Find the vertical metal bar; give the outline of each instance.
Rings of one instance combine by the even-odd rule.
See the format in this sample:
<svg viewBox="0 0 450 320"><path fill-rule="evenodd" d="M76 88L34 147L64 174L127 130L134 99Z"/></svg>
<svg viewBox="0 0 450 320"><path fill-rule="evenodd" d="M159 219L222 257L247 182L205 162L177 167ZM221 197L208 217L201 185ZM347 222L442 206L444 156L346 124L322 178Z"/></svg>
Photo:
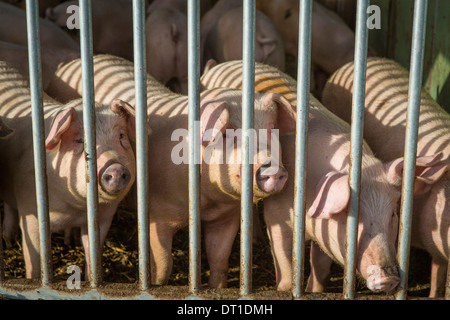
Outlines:
<svg viewBox="0 0 450 320"><path fill-rule="evenodd" d="M150 256L149 233L148 200L148 152L147 119L147 80L145 32L145 0L133 0L133 34L134 56L135 98L136 96L136 162L137 204L138 224L139 258L139 276L140 286L142 290L148 290L150 283Z"/></svg>
<svg viewBox="0 0 450 320"><path fill-rule="evenodd" d="M252 227L253 191L253 166L252 162L253 158L252 150L253 142L249 139L253 139L252 129L253 123L255 68L255 16L256 12L254 0L244 0L243 5L243 85L242 118L242 170L241 175L242 179L241 200L240 250L241 254L240 259L240 293L244 296L250 294L252 289L252 241L251 243Z"/></svg>
<svg viewBox="0 0 450 320"><path fill-rule="evenodd" d="M45 134L44 115L42 100L41 60L40 53L40 44L38 6L36 1L27 0L26 5L27 33L28 40L30 88L31 95L32 113L33 149L34 158L37 210L39 226L41 266L41 280L44 287L52 282L51 250L51 238L49 216L49 208L46 169Z"/></svg>
<svg viewBox="0 0 450 320"><path fill-rule="evenodd" d="M445 294L445 298L446 300L450 300L450 259L448 260L447 275L446 281ZM450 246L450 243L449 244Z"/></svg>
<svg viewBox="0 0 450 320"><path fill-rule="evenodd" d="M310 81L311 31L312 7L312 0L305 0L300 2L299 15L299 41L298 64L297 101L296 135L295 164L294 218L293 257L293 293L294 297L300 297L303 293L304 271L305 241L305 213L306 183L307 143L309 103Z"/></svg>
<svg viewBox="0 0 450 320"><path fill-rule="evenodd" d="M367 9L369 5L369 0L358 0L357 5L356 30L355 39L355 59L353 87L353 101L352 110L351 133L350 175L349 180L351 194L349 212L347 220L346 237L346 250L344 276L344 297L347 299L353 299L355 295L356 266L357 248L359 207L360 185L362 152L365 93L366 67L368 40L368 30L366 26L367 16Z"/></svg>
<svg viewBox="0 0 450 320"><path fill-rule="evenodd" d="M413 197L415 174L415 161L417 150L418 124L420 108L420 101L422 85L422 80L423 62L426 30L427 0L416 0L414 7L413 32L411 52L410 73L409 81L408 104L404 158L404 166L402 190L398 253L397 252L400 271L400 283L396 298L400 300L406 299L409 262L409 256L411 233L411 228L413 201Z"/></svg>
<svg viewBox="0 0 450 320"><path fill-rule="evenodd" d="M188 97L189 109L188 116L189 141L194 141L189 146L189 244L189 255L190 259L189 270L189 285L191 293L197 293L201 285L200 270L201 245L200 240L200 156L201 149L200 130L199 122L200 120L200 97L199 93L200 79L200 4L199 0L188 1Z"/></svg>
<svg viewBox="0 0 450 320"><path fill-rule="evenodd" d="M87 198L87 209L89 244L89 250L90 262L90 279L92 288L98 287L101 281L101 262L98 217L98 202L96 150L95 113L95 108L93 80L93 60L92 37L92 12L90 0L79 0L80 28L80 37L82 76L83 106L83 115L85 146L86 170Z"/></svg>
<svg viewBox="0 0 450 320"><path fill-rule="evenodd" d="M4 255L3 240L2 242L3 237L3 233L2 218L1 211L0 213L0 287L4 279Z"/></svg>

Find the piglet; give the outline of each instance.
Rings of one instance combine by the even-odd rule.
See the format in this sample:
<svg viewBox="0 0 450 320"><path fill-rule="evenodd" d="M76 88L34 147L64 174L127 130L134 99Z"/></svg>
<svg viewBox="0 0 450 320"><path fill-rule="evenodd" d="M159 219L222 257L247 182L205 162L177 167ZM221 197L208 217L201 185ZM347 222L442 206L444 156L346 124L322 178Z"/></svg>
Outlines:
<svg viewBox="0 0 450 320"><path fill-rule="evenodd" d="M147 16L153 11L159 9L169 9L167 8L175 9L186 14L187 14L187 0L153 0L149 5L147 11ZM213 0L200 0L200 16L202 16L209 10L210 10L213 5Z"/></svg>
<svg viewBox="0 0 450 320"><path fill-rule="evenodd" d="M236 0L219 0L212 9L205 14L201 21L201 48L203 51L203 62L213 59L220 63L231 60L242 59L243 12L242 1ZM272 65L282 70L285 68L285 55L284 44L281 36L273 22L264 14L258 10L256 11L255 32L255 61Z"/></svg>
<svg viewBox="0 0 450 320"><path fill-rule="evenodd" d="M28 42L27 41L26 12L16 7L6 3L0 2L0 41L8 42L26 46ZM45 48L62 51L75 52L80 50L79 45L63 30L53 23L42 18L39 18L40 40L41 48ZM69 57L69 60L75 59L77 57ZM14 29L10 27L14 25Z"/></svg>
<svg viewBox="0 0 450 320"><path fill-rule="evenodd" d="M330 267L332 260L344 264L346 219L350 192L348 184L350 143L350 128L348 124L330 112L316 99L310 94L310 104L308 140L307 194L306 205L308 212L306 216L306 237L312 240L311 259L312 272L307 287L309 291L323 291L330 274ZM397 264L395 258L395 241L397 233L397 204L399 197L399 172L403 163L401 159L384 164L374 156L368 145L363 143L363 165L361 173L361 182L357 266L358 273L366 280L368 288L374 291L392 292L399 282ZM292 224L294 180L290 178L282 192L264 200L264 213L276 268L277 286L278 290L287 290L291 287L292 273ZM257 63L255 70L255 90L261 92L280 92L295 108L297 99L297 84L293 79L273 67ZM225 86L239 89L242 85L242 61L233 61L213 66L201 77L202 88L208 88ZM295 149L295 136L288 134L280 137L283 156L282 160L290 177L294 177ZM439 162L437 158L425 158L416 160L424 169ZM420 179L426 179L430 176L425 169Z"/></svg>
<svg viewBox="0 0 450 320"><path fill-rule="evenodd" d="M167 85L171 90L178 93L187 94L188 71L187 54L187 17L184 12L174 9L169 8L153 9L146 20L146 41L147 71L157 80L163 84Z"/></svg>
<svg viewBox="0 0 450 320"><path fill-rule="evenodd" d="M449 166L450 146L448 142L450 138L450 115L431 98L423 89L421 94L417 150L417 156L440 154L441 158L429 169L427 178L420 179L415 181L412 231L412 245L427 250L432 258L430 297L442 296L445 289L447 267L449 257L450 229L450 183ZM397 63L391 60L382 58L369 58L367 62L366 93L364 115L364 137L379 158L385 161L391 161L402 156L404 152L406 120L407 113L409 76L407 71ZM353 63L348 63L338 70L326 84L323 94L323 102L326 107L345 120L350 121L353 84ZM395 169L400 171L402 167Z"/></svg>
<svg viewBox="0 0 450 320"><path fill-rule="evenodd" d="M321 69L330 74L349 61L353 60L355 35L353 31L349 28L339 16L332 11L322 6L317 1L313 1L312 19L311 52L312 63L318 65ZM286 52L293 56L297 56L298 51L299 9L299 2L292 0L256 0L257 9L264 13L274 22L283 38Z"/></svg>
<svg viewBox="0 0 450 320"><path fill-rule="evenodd" d="M126 0L92 0L92 19L93 49L94 53L107 53L123 57L129 60L133 60L133 31L132 8L132 1ZM67 29L67 21L72 15L78 13L70 10L67 12L70 6L78 6L78 0L69 0L46 10L46 18L59 26ZM75 38L79 38L77 32Z"/></svg>
<svg viewBox="0 0 450 320"><path fill-rule="evenodd" d="M10 62L21 71L24 76L28 78L28 47L26 20L26 12L16 7L6 3L0 2L0 60ZM73 60L80 56L80 47L69 35L54 24L42 18L39 17L40 41L42 68L42 75L43 89L47 90L51 77L56 70L59 64ZM11 28L12 24L15 28Z"/></svg>
<svg viewBox="0 0 450 320"><path fill-rule="evenodd" d="M30 94L28 84L17 70L4 62L0 62L0 114L14 132L15 139L0 140L0 150L9 150L0 156L0 197L7 205L5 224L12 225L17 213L22 235L22 242L27 278L38 278L40 274L39 239L35 191ZM64 105L45 98L43 102L44 113L46 158L49 204L49 223L51 232L61 231L71 227L80 227L84 249L86 253L88 272L89 276L89 247L87 229L86 202L86 181L82 115L83 107L81 99L74 100ZM118 205L130 189L135 179L135 159L130 140L134 138L135 127L134 120L134 109L122 100L114 100L108 105L96 104L96 139L97 153L99 238L102 245Z"/></svg>
<svg viewBox="0 0 450 320"><path fill-rule="evenodd" d="M41 17L45 17L45 13L47 9L47 8L58 5L58 4L62 2L62 0L39 0L38 3L38 8L39 16ZM1 1L6 2L25 10L26 8L26 0L3 0Z"/></svg>
<svg viewBox="0 0 450 320"><path fill-rule="evenodd" d="M241 114L242 92L238 90L218 88L201 92L200 103L201 171L200 216L204 234L206 253L211 271L209 282L210 287L227 287L228 261L236 234L239 228L241 188L241 167L240 162L241 144L233 142L239 138L242 125ZM188 118L188 96L174 94L147 74L147 112L152 133L149 142L149 188L150 242L152 255L151 266L153 284L166 284L170 276L173 262L171 252L173 237L177 231L188 226L189 219L187 138ZM292 132L295 128L295 124L288 115L293 110L288 101L279 94L256 94L254 99L255 117L255 129L258 134L253 155L253 196L255 202L282 191L288 177L286 171L276 154L280 147L270 139L273 129L277 129L281 132ZM119 98L135 103L134 80L134 67L132 63L120 58L107 55L95 55L94 60L94 87L96 100L104 103ZM63 66L56 72L53 93L56 98L65 97L68 86L77 94L82 94L80 82L80 62L79 58Z"/></svg>
<svg viewBox="0 0 450 320"><path fill-rule="evenodd" d="M44 91L47 90L54 73L60 64L74 59L79 57L79 52L71 51L65 51L64 49L58 50L53 50L55 49L44 47L46 48L41 48L41 65L42 87ZM0 41L0 60L5 61L10 63L21 72L24 77L29 78L29 72L28 49L26 45L20 45L12 43Z"/></svg>
<svg viewBox="0 0 450 320"><path fill-rule="evenodd" d="M311 64L313 77L316 81L311 86L311 91L319 99L324 86L329 76L340 67L346 63L354 60L354 50L355 34L343 20L334 12L326 8L316 1L313 0L311 34ZM256 7L270 18L277 27L284 41L285 49L287 54L297 57L298 49L299 9L299 1L293 0L256 0ZM374 50L369 49L369 55L376 55Z"/></svg>

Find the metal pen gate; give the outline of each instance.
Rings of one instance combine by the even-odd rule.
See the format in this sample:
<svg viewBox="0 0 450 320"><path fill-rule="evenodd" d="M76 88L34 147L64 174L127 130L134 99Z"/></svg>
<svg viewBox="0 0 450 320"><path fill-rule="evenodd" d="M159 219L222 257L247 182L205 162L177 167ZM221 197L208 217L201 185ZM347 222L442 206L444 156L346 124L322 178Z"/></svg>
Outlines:
<svg viewBox="0 0 450 320"><path fill-rule="evenodd" d="M34 299L110 299L96 290L102 282L101 275L99 236L97 210L97 192L94 95L93 88L93 65L91 0L80 0L80 36L83 82L83 113L86 160L88 227L91 265L90 284L93 289L83 294L70 294L52 288L51 252L43 123L41 70L37 0L26 0L27 19L34 156L36 192L40 238L41 270L41 287L31 291L13 290L2 287L3 273L3 258L0 264L0 297ZM154 299L147 291L151 286L150 282L149 225L147 194L148 173L146 121L147 116L145 34L145 0L133 0L133 17L136 111L136 145L138 214L139 280L140 294L127 299ZM304 237L306 148L308 121L312 0L300 0L297 105L295 198L294 205L293 298L300 298L307 294L303 292L305 249ZM415 0L410 72L410 83L405 152L404 178L402 188L398 260L400 268L400 290L397 294L397 299L406 299L411 231L411 218L420 97L422 78L427 0ZM349 182L351 190L350 211L348 216L343 298L355 299L355 262L356 256L362 145L363 120L368 32L367 26L369 0L357 0L354 85L351 132L351 166ZM251 237L252 215L252 168L248 138L243 135L240 261L240 296L245 297L252 293L252 248ZM200 290L200 166L198 161L200 146L191 142L189 146L189 290L195 298ZM193 141L199 141L200 132L194 123L199 120L200 38L200 0L188 0L188 57L189 135ZM244 7L243 56L243 88L242 133L253 127L255 14L255 0L243 0ZM450 289L447 282L446 297L450 298Z"/></svg>

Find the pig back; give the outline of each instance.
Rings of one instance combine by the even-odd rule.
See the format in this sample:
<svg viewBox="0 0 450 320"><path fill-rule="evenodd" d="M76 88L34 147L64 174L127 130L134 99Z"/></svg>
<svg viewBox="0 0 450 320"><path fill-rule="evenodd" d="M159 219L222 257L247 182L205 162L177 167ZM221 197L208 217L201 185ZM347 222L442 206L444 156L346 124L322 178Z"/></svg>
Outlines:
<svg viewBox="0 0 450 320"><path fill-rule="evenodd" d="M27 45L26 11L6 3L0 2L0 40L21 45ZM70 35L51 22L41 18L39 18L40 39L42 48L54 47L54 48L79 51L79 46L76 41L71 38ZM8 26L15 26L12 28Z"/></svg>
<svg viewBox="0 0 450 320"><path fill-rule="evenodd" d="M111 55L102 54L94 56L93 60L94 74L94 84L95 100L101 103L110 104L114 99L119 98L133 105L135 104L135 94L134 67L133 63L123 58ZM67 102L71 100L82 96L81 65L81 59L76 59L61 66L56 72L49 85L47 93L52 97L61 102ZM165 93L171 93L171 91L153 78L151 75L147 74L147 100L156 94Z"/></svg>
<svg viewBox="0 0 450 320"><path fill-rule="evenodd" d="M383 58L367 58L366 94L364 114L364 137L380 159L389 161L403 156L408 100L409 75L407 71L394 61ZM432 155L442 151L446 159L450 154L450 116L422 89L420 107L417 156ZM354 67L353 63L348 63L337 71L329 80L324 90L322 101L327 108L347 122L351 122L351 113L353 82L353 73Z"/></svg>
<svg viewBox="0 0 450 320"><path fill-rule="evenodd" d="M14 131L14 137L11 139L0 139L0 150L8 150L8 152L4 152L0 158L0 176L2 176L0 183L0 197L12 205L16 201L10 200L13 196L10 192L8 193L4 190L11 190L11 185L16 181L18 176L25 176L34 172L33 157L32 153L33 147L31 115L31 99L28 83L20 72L7 62L0 62L0 116L9 128ZM50 125L52 116L60 109L61 105L54 101L49 100L44 95L44 124L47 129ZM34 183L29 185L34 187Z"/></svg>

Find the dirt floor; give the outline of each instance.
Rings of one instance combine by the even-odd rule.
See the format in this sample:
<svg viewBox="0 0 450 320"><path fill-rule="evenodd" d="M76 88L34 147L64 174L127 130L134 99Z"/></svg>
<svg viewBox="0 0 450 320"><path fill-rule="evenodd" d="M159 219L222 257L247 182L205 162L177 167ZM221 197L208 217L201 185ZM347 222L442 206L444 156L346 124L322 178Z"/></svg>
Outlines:
<svg viewBox="0 0 450 320"><path fill-rule="evenodd" d="M137 219L135 213L121 209L116 215L105 243L103 256L104 280L105 284L101 289L105 294L113 296L124 296L136 294L138 277L138 258ZM260 240L253 245L253 291L252 298L264 300L269 299L292 299L290 292L276 292L274 267L267 234L262 231ZM174 267L168 286L158 287L153 287L150 292L154 296L163 299L183 299L189 296L188 285L189 256L188 249L188 229L178 232L174 238L173 251ZM53 234L52 239L54 281L63 287L69 275L66 272L69 265L78 265L83 271L85 266L85 257L82 245L78 243L66 246L63 234ZM206 299L239 299L239 234L236 239L230 260L228 285L230 289L213 290L207 288L209 273L206 258L202 253L201 269L202 287L199 296ZM408 296L412 298L427 297L429 288L430 259L427 253L413 248L411 252L411 260ZM4 251L5 261L5 274L6 284L17 286L21 284L26 288L24 262L20 242L18 241ZM327 294L306 294L304 299L342 299L343 269L337 265L333 265L331 279ZM366 288L363 282L359 280L357 284L357 294L359 299L393 299L393 296L387 296L383 294L373 294ZM309 263L305 262L305 279L309 274ZM307 247L305 256L309 257L309 248Z"/></svg>

